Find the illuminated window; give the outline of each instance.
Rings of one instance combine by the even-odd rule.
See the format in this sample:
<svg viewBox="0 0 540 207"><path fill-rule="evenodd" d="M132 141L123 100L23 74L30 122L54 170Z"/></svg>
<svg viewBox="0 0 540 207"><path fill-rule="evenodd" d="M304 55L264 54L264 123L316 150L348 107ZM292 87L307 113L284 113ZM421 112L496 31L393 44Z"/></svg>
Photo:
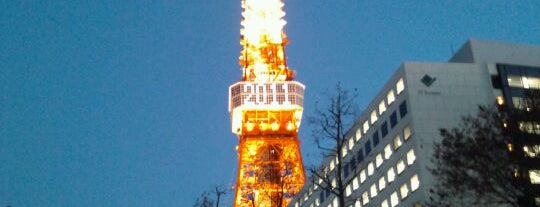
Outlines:
<svg viewBox="0 0 540 207"><path fill-rule="evenodd" d="M367 171L368 176L371 176L372 175L374 171L374 167L373 162L371 162L368 164Z"/></svg>
<svg viewBox="0 0 540 207"><path fill-rule="evenodd" d="M354 207L361 207L361 202L358 200L356 200Z"/></svg>
<svg viewBox="0 0 540 207"><path fill-rule="evenodd" d="M393 90L390 90L387 95L387 101L388 105L389 105L394 102L395 98L395 96Z"/></svg>
<svg viewBox="0 0 540 207"><path fill-rule="evenodd" d="M333 187L337 187L336 177L335 179L334 177L331 181L331 186Z"/></svg>
<svg viewBox="0 0 540 207"><path fill-rule="evenodd" d="M382 100L379 104L378 108L379 110L379 115L383 114L386 109L386 108L384 100Z"/></svg>
<svg viewBox="0 0 540 207"><path fill-rule="evenodd" d="M374 124L377 120L378 119L376 110L374 110L371 112L370 121L371 119L371 124Z"/></svg>
<svg viewBox="0 0 540 207"><path fill-rule="evenodd" d="M373 197L377 196L377 192L378 192L377 188L375 184L372 184L370 188L370 195L372 199Z"/></svg>
<svg viewBox="0 0 540 207"><path fill-rule="evenodd" d="M380 192L381 191L386 187L386 182L384 176L383 176L379 179L378 183Z"/></svg>
<svg viewBox="0 0 540 207"><path fill-rule="evenodd" d="M525 98L517 97L512 97L512 101L514 108L522 110L530 111L531 109L531 103L527 103L529 102L524 99ZM535 100L536 103L539 100Z"/></svg>
<svg viewBox="0 0 540 207"><path fill-rule="evenodd" d="M394 181L395 177L395 173L393 167L391 167L387 172L387 179L388 183L390 183Z"/></svg>
<svg viewBox="0 0 540 207"><path fill-rule="evenodd" d="M394 150L397 150L402 144L402 143L400 135L396 135L396 137L395 137L393 142L394 144Z"/></svg>
<svg viewBox="0 0 540 207"><path fill-rule="evenodd" d="M392 149L390 144L389 144L385 146L384 149L384 157L385 159L389 159L391 157L392 153Z"/></svg>
<svg viewBox="0 0 540 207"><path fill-rule="evenodd" d="M532 184L540 184L540 170L529 170L529 174L530 180Z"/></svg>
<svg viewBox="0 0 540 207"><path fill-rule="evenodd" d="M405 88L403 78L401 78L401 80L400 78L396 84L396 88L397 94L400 94L404 89Z"/></svg>
<svg viewBox="0 0 540 207"><path fill-rule="evenodd" d="M349 183L349 185L347 185L346 190L345 194L346 192L346 196L350 196L352 192L352 187Z"/></svg>
<svg viewBox="0 0 540 207"><path fill-rule="evenodd" d="M418 189L420 185L420 180L419 182L418 174L417 176L416 174L412 176L410 180L411 186L411 191L413 191L413 192Z"/></svg>
<svg viewBox="0 0 540 207"><path fill-rule="evenodd" d="M382 164L383 163L383 159L382 154L379 153L376 157L376 168L380 167Z"/></svg>
<svg viewBox="0 0 540 207"><path fill-rule="evenodd" d="M358 177L356 177L353 179L352 186L353 186L353 190L354 190L358 189L359 185Z"/></svg>
<svg viewBox="0 0 540 207"><path fill-rule="evenodd" d="M406 183L404 184L400 187L400 191L401 199L405 199L408 195L409 192L407 184Z"/></svg>
<svg viewBox="0 0 540 207"><path fill-rule="evenodd" d="M333 159L330 163L330 171L332 171L334 169L335 165L334 161Z"/></svg>
<svg viewBox="0 0 540 207"><path fill-rule="evenodd" d="M398 205L399 203L399 201L398 196L396 192L395 192L391 194L390 201L391 207L394 207Z"/></svg>
<svg viewBox="0 0 540 207"><path fill-rule="evenodd" d="M361 170L359 175L360 177L360 183L363 183L366 179L366 175L365 170Z"/></svg>
<svg viewBox="0 0 540 207"><path fill-rule="evenodd" d="M354 146L354 139L352 138L350 138L348 142L349 151L350 150L352 150Z"/></svg>
<svg viewBox="0 0 540 207"><path fill-rule="evenodd" d="M519 130L530 134L540 134L540 123L538 122L519 122Z"/></svg>
<svg viewBox="0 0 540 207"><path fill-rule="evenodd" d="M513 75L508 75L507 81L508 79L508 85L511 87L516 87L523 88L523 84L522 81L521 76Z"/></svg>
<svg viewBox="0 0 540 207"><path fill-rule="evenodd" d="M407 140L411 137L411 130L409 126L406 126L403 131L404 135L404 139Z"/></svg>
<svg viewBox="0 0 540 207"><path fill-rule="evenodd" d="M407 154L407 162L409 166L413 164L416 158L415 154L413 149L412 149L408 151Z"/></svg>
<svg viewBox="0 0 540 207"><path fill-rule="evenodd" d="M343 158L347 155L348 151L347 146L343 146L342 151L342 156Z"/></svg>
<svg viewBox="0 0 540 207"><path fill-rule="evenodd" d="M361 128L358 128L356 132L356 141L359 141L361 138L362 137Z"/></svg>
<svg viewBox="0 0 540 207"><path fill-rule="evenodd" d="M540 145L535 145L531 146L524 146L523 149L524 153L527 157L536 158L534 157L539 157L540 153Z"/></svg>
<svg viewBox="0 0 540 207"><path fill-rule="evenodd" d="M338 200L336 196L335 198L334 198L332 203L334 204L332 204L333 206L334 207L339 207Z"/></svg>
<svg viewBox="0 0 540 207"><path fill-rule="evenodd" d="M401 160L397 163L396 170L397 168L397 173L400 174L404 171L405 167L405 164L403 160Z"/></svg>
<svg viewBox="0 0 540 207"><path fill-rule="evenodd" d="M368 193L367 191L363 193L362 196L362 204L365 205L368 203L369 203L369 198Z"/></svg>
<svg viewBox="0 0 540 207"><path fill-rule="evenodd" d="M364 135L367 131L368 129L369 131L369 122L366 120L364 123Z"/></svg>
<svg viewBox="0 0 540 207"><path fill-rule="evenodd" d="M388 202L388 201L386 198L383 202L382 200L381 207L389 207Z"/></svg>

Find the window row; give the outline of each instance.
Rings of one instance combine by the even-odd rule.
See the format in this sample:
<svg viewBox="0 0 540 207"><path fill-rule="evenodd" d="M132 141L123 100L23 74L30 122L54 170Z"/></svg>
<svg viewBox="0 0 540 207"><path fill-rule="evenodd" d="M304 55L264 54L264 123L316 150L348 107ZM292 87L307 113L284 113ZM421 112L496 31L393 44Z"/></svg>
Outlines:
<svg viewBox="0 0 540 207"><path fill-rule="evenodd" d="M399 160L396 165L391 167L375 182L373 182L369 188L363 188L367 189L362 195L362 205L369 203L369 199L374 198L377 194L385 189L387 185L395 180L398 175L402 174L405 170L407 166L411 166L415 162L416 158L415 151L412 149L407 152L405 159ZM363 169L358 176L354 178L351 184L346 187L346 196L351 195L353 191L357 190L374 172L373 162L368 165L367 171Z"/></svg>
<svg viewBox="0 0 540 207"><path fill-rule="evenodd" d="M518 125L519 125L519 129L520 131L525 132L531 134L535 134L540 135L540 122L519 122Z"/></svg>
<svg viewBox="0 0 540 207"><path fill-rule="evenodd" d="M380 206L383 207L393 207L397 206L400 202L401 201L405 200L409 195L410 194L417 190L420 186L420 181L417 174L415 174L410 178L409 182L404 183L398 190L392 193L391 194L389 198L382 201ZM398 194L399 192L399 196L398 198Z"/></svg>
<svg viewBox="0 0 540 207"><path fill-rule="evenodd" d="M388 122L384 120L380 128L374 131L370 140L367 140L364 144L364 148L357 150L357 161L360 162L364 156L370 153L372 148L375 148L379 143L381 138L385 138L388 134L390 130L397 126L398 122L398 117L397 113L399 112L399 116L402 120L408 113L406 101L404 100L399 106L398 111L394 111L390 116ZM353 149L356 143L351 137L346 144L341 148L342 152L341 151L343 159L348 155L349 151ZM360 129L356 133L356 137L361 137L366 134L359 133ZM359 154L362 153L362 155Z"/></svg>
<svg viewBox="0 0 540 207"><path fill-rule="evenodd" d="M540 77L529 76L513 75L508 75L507 79L509 87L514 87L528 89L540 89Z"/></svg>
<svg viewBox="0 0 540 207"><path fill-rule="evenodd" d="M387 144L382 150L382 152L375 156L375 162L378 168L382 163L383 157L388 160L392 153L392 149L397 150L401 146L404 141L408 140L411 136L411 131L410 126L405 126L402 133L398 133L394 138L391 143ZM349 172L355 169L357 164L361 163L364 159L370 153L372 149L371 140L368 140L365 144L363 148L358 149L357 152L356 157L352 157L348 163L343 165L343 172L345 178L349 175ZM331 161L330 166L330 170L334 170L337 159ZM378 145L379 141L377 140L375 145L375 138L374 141L374 148ZM390 145L393 144L393 147Z"/></svg>

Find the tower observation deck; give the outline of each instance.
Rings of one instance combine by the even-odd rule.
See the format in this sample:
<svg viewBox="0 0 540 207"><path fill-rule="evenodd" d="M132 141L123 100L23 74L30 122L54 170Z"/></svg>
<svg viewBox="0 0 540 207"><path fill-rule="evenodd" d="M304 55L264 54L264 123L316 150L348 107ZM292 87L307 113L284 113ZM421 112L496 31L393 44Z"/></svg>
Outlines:
<svg viewBox="0 0 540 207"><path fill-rule="evenodd" d="M242 70L242 80L230 86L229 91L229 111L231 116L232 132L238 135L239 139L238 152L238 169L234 207L269 207L286 206L292 197L298 192L305 182L305 175L299 147L298 132L303 110L303 98L305 86L298 82L294 81L294 71L288 68L286 63L285 48L287 38L283 31L285 24L283 7L284 3L280 0L242 0L242 24L240 42L243 47L239 59Z"/></svg>

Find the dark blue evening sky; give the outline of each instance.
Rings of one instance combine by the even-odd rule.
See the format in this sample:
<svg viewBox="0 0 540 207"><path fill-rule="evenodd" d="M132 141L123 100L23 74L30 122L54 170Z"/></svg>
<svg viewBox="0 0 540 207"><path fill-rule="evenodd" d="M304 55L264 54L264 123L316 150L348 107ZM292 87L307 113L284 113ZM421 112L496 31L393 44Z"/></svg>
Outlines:
<svg viewBox="0 0 540 207"><path fill-rule="evenodd" d="M0 0L0 206L24 207L95 206L191 206L198 195L216 185L233 186L236 174L236 137L231 133L227 106L228 86L241 78L240 67L237 63L239 52L240 0L114 1L28 1ZM291 40L287 50L289 66L297 71L297 79L306 85L306 116L311 115L316 101L324 100L322 94L340 81L347 88L360 88L359 107L363 109L403 60L444 62L469 38L473 38L540 45L540 0L481 0L399 1L351 0L327 1L287 0L286 4L287 20L286 32ZM304 160L310 165L319 159L310 137L310 127L304 123L301 132ZM230 206L232 194L230 193L224 206Z"/></svg>

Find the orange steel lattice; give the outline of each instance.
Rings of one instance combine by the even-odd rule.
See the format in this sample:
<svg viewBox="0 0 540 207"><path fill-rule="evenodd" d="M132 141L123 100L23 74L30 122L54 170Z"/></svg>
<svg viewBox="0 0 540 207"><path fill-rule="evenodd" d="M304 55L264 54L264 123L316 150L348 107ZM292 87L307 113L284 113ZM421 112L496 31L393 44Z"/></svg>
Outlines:
<svg viewBox="0 0 540 207"><path fill-rule="evenodd" d="M232 131L239 136L239 145L237 149L239 160L234 207L267 207L286 206L303 185L305 181L305 175L299 147L298 132L303 110L303 103L304 85L293 80L295 72L287 67L284 49L288 41L282 29L286 23L284 19L283 2L279 0L242 0L243 15L241 34L241 44L243 48L239 59L243 74L242 80L230 86L229 91L229 112L231 113Z"/></svg>

